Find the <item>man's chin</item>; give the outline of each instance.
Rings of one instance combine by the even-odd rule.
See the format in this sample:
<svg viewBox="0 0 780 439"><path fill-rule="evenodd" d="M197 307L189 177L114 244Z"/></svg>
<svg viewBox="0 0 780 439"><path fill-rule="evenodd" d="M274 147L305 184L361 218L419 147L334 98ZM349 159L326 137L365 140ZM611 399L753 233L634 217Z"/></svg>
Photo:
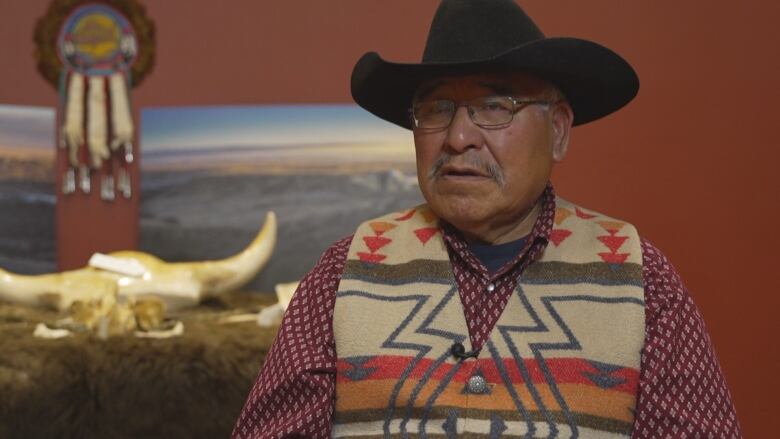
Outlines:
<svg viewBox="0 0 780 439"><path fill-rule="evenodd" d="M478 177L480 178L470 178L443 178L437 179L429 184L427 198L431 197L439 200L440 204L470 204L481 201L501 190L493 179Z"/></svg>
<svg viewBox="0 0 780 439"><path fill-rule="evenodd" d="M428 203L437 216L460 229L471 227L476 224L483 224L489 220L488 208L484 204L484 198L480 199L476 199L472 197L446 197L443 199L438 199Z"/></svg>

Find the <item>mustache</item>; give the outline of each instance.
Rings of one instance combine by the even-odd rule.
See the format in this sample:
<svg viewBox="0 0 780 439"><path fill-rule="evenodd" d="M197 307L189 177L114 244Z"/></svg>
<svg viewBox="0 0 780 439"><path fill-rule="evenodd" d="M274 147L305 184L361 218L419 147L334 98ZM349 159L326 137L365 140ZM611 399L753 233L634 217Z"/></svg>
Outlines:
<svg viewBox="0 0 780 439"><path fill-rule="evenodd" d="M501 188L506 184L506 178L501 168L495 163L485 161L476 155L465 155L463 158L463 164L476 169L487 175L497 183ZM428 175L429 180L434 180L440 177L440 170L451 161L453 157L450 153L442 152L430 168Z"/></svg>

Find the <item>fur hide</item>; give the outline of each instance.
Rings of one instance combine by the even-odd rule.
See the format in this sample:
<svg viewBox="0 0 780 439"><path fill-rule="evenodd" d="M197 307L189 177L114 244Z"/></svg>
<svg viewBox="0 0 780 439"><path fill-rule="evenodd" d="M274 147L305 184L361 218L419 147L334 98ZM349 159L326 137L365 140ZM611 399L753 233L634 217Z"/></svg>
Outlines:
<svg viewBox="0 0 780 439"><path fill-rule="evenodd" d="M229 436L263 360L275 336L276 328L260 328L254 322L222 324L216 320L228 314L257 311L263 306L276 302L271 295L237 294L174 316L184 323L184 335L174 338L158 340L122 336L101 340L86 333L55 340L38 339L31 335L38 322L50 322L60 317L56 313L0 303L0 438L225 438Z"/></svg>

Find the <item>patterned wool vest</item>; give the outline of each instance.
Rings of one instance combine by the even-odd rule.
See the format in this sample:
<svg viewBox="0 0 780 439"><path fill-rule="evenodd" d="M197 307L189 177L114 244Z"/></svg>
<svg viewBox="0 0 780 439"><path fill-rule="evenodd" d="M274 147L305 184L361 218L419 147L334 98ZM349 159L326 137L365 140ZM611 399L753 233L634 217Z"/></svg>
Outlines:
<svg viewBox="0 0 780 439"><path fill-rule="evenodd" d="M630 436L639 378L640 353L644 340L644 298L640 241L634 226L585 210L558 198L553 230L543 255L528 266L478 357L458 361L450 352L453 343L460 342L470 349L468 330L449 258L435 215L425 206L371 220L359 226L351 244L336 301L333 326L338 358L333 437L460 437L605 438Z"/></svg>

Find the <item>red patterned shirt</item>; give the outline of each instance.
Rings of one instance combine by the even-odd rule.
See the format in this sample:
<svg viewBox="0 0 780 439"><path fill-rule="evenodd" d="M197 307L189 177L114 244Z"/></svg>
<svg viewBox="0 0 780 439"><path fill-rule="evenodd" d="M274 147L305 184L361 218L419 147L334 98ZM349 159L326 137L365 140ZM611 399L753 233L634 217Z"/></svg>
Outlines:
<svg viewBox="0 0 780 439"><path fill-rule="evenodd" d="M639 390L632 438L742 438L741 432L732 401L703 320L677 273L663 254L643 238L642 245L645 298L646 338L641 357ZM326 438L330 436L335 393L336 355L332 324L336 294L352 237L348 236L328 248L314 269L303 278L289 306L276 338L233 430L233 438ZM524 269L541 255L551 236L555 207L553 190L549 186L542 197L542 210L521 252L496 272L490 273L474 255L459 232L450 226L444 225L442 231L450 255L474 350L481 347L501 314Z"/></svg>

